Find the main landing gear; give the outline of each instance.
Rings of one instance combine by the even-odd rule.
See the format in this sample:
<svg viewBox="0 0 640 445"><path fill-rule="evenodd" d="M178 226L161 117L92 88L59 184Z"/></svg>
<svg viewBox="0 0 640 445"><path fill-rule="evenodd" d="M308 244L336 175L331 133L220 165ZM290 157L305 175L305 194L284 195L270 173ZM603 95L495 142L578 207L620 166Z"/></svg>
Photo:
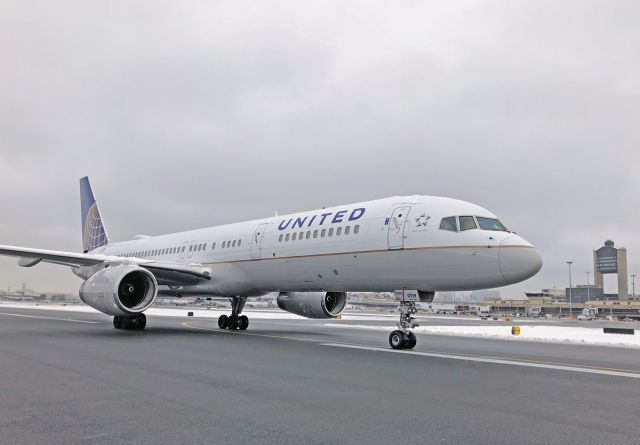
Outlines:
<svg viewBox="0 0 640 445"><path fill-rule="evenodd" d="M413 349L417 343L417 339L414 333L408 330L419 326L419 324L411 315L416 313L416 303L412 301L401 301L399 309L400 311L400 320L397 325L399 329L392 332L389 337L389 344L394 349Z"/></svg>
<svg viewBox="0 0 640 445"><path fill-rule="evenodd" d="M225 315L221 315L218 320L218 325L220 329L226 329L233 330L237 329L242 330L246 330L249 325L249 321L248 317L244 315L240 315L246 302L247 297L232 297L230 300L232 307L232 314L229 316Z"/></svg>
<svg viewBox="0 0 640 445"><path fill-rule="evenodd" d="M145 314L142 313L131 316L114 316L113 322L114 328L118 329L129 330L143 330L146 325L146 318Z"/></svg>

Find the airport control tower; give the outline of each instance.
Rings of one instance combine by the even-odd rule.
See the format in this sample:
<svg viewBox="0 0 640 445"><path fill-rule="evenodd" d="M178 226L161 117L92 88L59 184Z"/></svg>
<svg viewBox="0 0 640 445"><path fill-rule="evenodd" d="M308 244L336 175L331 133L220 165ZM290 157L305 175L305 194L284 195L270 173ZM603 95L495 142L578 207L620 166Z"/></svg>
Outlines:
<svg viewBox="0 0 640 445"><path fill-rule="evenodd" d="M604 274L617 274L618 278L618 300L628 300L629 296L627 265L627 251L625 247L615 248L613 241L607 240L602 247L594 251L594 281L595 287L604 288L603 277Z"/></svg>

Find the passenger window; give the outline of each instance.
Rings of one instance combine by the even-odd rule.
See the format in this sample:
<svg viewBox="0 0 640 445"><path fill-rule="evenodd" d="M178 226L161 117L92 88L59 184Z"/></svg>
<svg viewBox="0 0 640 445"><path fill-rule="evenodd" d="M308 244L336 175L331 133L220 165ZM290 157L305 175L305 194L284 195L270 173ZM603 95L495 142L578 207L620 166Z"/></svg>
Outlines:
<svg viewBox="0 0 640 445"><path fill-rule="evenodd" d="M297 233L293 233L292 235L292 239L294 242L297 238Z"/></svg>
<svg viewBox="0 0 640 445"><path fill-rule="evenodd" d="M359 225L355 225L354 228L354 234L358 234L359 232Z"/></svg>
<svg viewBox="0 0 640 445"><path fill-rule="evenodd" d="M303 240L304 236L304 232L300 232L299 235L299 240Z"/></svg>
<svg viewBox="0 0 640 445"><path fill-rule="evenodd" d="M460 225L460 230L463 231L477 228L477 226L473 217L474 216L461 216L459 217Z"/></svg>
<svg viewBox="0 0 640 445"><path fill-rule="evenodd" d="M237 245L239 248L241 244L241 240L238 240Z"/></svg>
<svg viewBox="0 0 640 445"><path fill-rule="evenodd" d="M338 227L336 230L336 236L340 236L342 232L342 227Z"/></svg>
<svg viewBox="0 0 640 445"><path fill-rule="evenodd" d="M306 239L310 239L311 235L311 231L307 231L306 235Z"/></svg>
<svg viewBox="0 0 640 445"><path fill-rule="evenodd" d="M318 229L314 230L313 235L313 237L314 239L318 237L318 230L316 230Z"/></svg>
<svg viewBox="0 0 640 445"><path fill-rule="evenodd" d="M236 245L236 240L233 240L232 244L232 248L233 246L235 249Z"/></svg>
<svg viewBox="0 0 640 445"><path fill-rule="evenodd" d="M442 218L439 229L443 230L447 230L457 232L458 228L457 225L456 217L454 216L450 216L452 217L448 217Z"/></svg>
<svg viewBox="0 0 640 445"><path fill-rule="evenodd" d="M212 249L213 251L216 247L216 242L213 242L212 245Z"/></svg>
<svg viewBox="0 0 640 445"><path fill-rule="evenodd" d="M222 246L222 248L226 248L226 241L223 241Z"/></svg>
<svg viewBox="0 0 640 445"><path fill-rule="evenodd" d="M333 236L334 229L332 228L331 227L328 231L328 235L329 237Z"/></svg>
<svg viewBox="0 0 640 445"><path fill-rule="evenodd" d="M350 226L346 226L345 229L345 235L349 235L350 231Z"/></svg>
<svg viewBox="0 0 640 445"><path fill-rule="evenodd" d="M282 242L283 238L283 234L280 234L279 237L279 242Z"/></svg>
<svg viewBox="0 0 640 445"><path fill-rule="evenodd" d="M323 238L325 237L326 233L326 229L322 229L321 231L321 235L319 235Z"/></svg>
<svg viewBox="0 0 640 445"><path fill-rule="evenodd" d="M286 234L285 241L289 241L290 237L290 234Z"/></svg>

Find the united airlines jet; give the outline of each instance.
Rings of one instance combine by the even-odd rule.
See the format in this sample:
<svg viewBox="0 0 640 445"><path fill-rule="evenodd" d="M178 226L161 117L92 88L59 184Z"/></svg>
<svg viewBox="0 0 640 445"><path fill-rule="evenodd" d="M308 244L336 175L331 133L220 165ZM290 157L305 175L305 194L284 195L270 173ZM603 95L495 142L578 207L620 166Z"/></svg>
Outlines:
<svg viewBox="0 0 640 445"><path fill-rule="evenodd" d="M83 280L79 293L82 301L96 310L112 316L115 329L144 329L146 322L144 311L150 307L159 294L176 296L199 295L229 298L232 304L231 315L221 315L217 323L221 329L247 329L249 320L242 312L246 299L277 291L277 304L283 310L309 318L336 318L345 309L347 292L394 292L400 298L400 320L388 343L395 349L413 348L417 341L414 333L416 302L432 302L435 291L459 291L498 287L523 281L535 275L542 266L541 256L532 244L505 227L494 214L479 206L456 199L427 196L400 196L159 236L136 236L133 240L115 243L110 242L88 178L80 179L83 252L79 253L0 245L0 255L19 257L19 266L32 267L42 261L67 266Z"/></svg>

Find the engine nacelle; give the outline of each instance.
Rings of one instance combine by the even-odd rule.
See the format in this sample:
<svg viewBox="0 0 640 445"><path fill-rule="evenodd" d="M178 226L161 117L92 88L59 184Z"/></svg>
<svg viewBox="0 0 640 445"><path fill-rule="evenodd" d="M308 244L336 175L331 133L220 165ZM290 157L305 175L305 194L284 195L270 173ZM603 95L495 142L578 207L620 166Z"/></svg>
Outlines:
<svg viewBox="0 0 640 445"><path fill-rule="evenodd" d="M136 266L121 265L103 269L93 275L81 285L79 293L80 299L89 306L108 315L131 315L140 313L149 308L156 298L158 285L154 275L147 270Z"/></svg>
<svg viewBox="0 0 640 445"><path fill-rule="evenodd" d="M342 292L283 292L278 295L277 299L277 303L280 309L298 315L308 318L334 318L341 314L344 310L346 305L346 293Z"/></svg>

